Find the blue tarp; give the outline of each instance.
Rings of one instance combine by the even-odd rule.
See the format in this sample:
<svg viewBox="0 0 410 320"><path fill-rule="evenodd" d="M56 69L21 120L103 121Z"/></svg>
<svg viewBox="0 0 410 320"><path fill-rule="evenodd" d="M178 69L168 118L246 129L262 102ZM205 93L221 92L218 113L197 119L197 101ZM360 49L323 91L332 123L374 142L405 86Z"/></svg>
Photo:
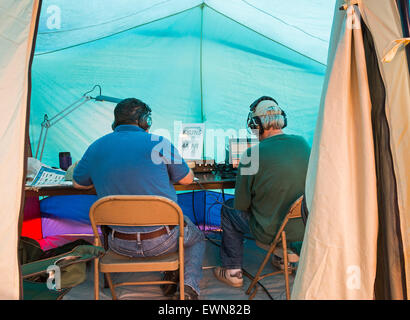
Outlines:
<svg viewBox="0 0 410 320"><path fill-rule="evenodd" d="M200 226L210 226L219 227L221 222L220 218L221 204L224 200L234 197L228 194L223 197L221 193L210 191L196 191L192 192L182 193L178 194L178 203L184 214L188 217L196 224ZM66 220L70 220L87 224L90 224L89 215L89 210L92 205L97 199L97 195L71 195L67 196L54 196L46 198L40 201L40 210L43 216Z"/></svg>

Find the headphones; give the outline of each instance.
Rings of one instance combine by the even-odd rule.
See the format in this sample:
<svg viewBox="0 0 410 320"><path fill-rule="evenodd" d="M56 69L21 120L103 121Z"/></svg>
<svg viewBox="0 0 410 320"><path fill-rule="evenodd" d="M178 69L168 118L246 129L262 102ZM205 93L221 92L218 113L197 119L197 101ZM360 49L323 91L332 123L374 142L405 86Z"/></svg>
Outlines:
<svg viewBox="0 0 410 320"><path fill-rule="evenodd" d="M151 109L148 105L144 104L144 109L142 113L138 118L138 126L145 130L148 130L151 126L152 124Z"/></svg>
<svg viewBox="0 0 410 320"><path fill-rule="evenodd" d="M277 102L274 98L267 96L262 96L253 102L250 106L250 111L248 115L247 122L247 127L254 130L258 129L260 135L263 134L264 130L263 125L262 127L262 122L259 116L254 116L254 111L255 113L256 108L260 102L267 100L273 101L276 105L281 111L280 116L281 114L284 118L284 125L282 129L286 127L287 125L287 118L286 114L279 106Z"/></svg>
<svg viewBox="0 0 410 320"><path fill-rule="evenodd" d="M130 119L119 121L114 120L112 124L112 130L116 130L114 129L119 125L127 124L131 124L133 122L137 122L138 126L144 130L146 131L147 130L151 127L152 123L151 111L152 111L150 107L144 103L142 107L138 108Z"/></svg>

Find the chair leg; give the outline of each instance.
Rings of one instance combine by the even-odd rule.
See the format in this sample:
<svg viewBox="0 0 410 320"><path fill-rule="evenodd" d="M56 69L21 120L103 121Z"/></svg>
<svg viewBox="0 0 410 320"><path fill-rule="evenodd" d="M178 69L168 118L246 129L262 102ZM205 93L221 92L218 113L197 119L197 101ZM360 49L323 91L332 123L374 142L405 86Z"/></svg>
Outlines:
<svg viewBox="0 0 410 320"><path fill-rule="evenodd" d="M112 299L115 300L117 300L117 298L114 287L112 282L111 275L109 273L105 273L108 284L109 287L112 295Z"/></svg>
<svg viewBox="0 0 410 320"><path fill-rule="evenodd" d="M179 275L179 279L180 295L180 300L185 300L184 283L184 265L183 261L181 265L180 263Z"/></svg>
<svg viewBox="0 0 410 320"><path fill-rule="evenodd" d="M185 258L184 251L184 237L180 235L179 238L179 267L180 295L180 300L185 300L185 293L184 288L185 282L184 275L185 265L184 256Z"/></svg>
<svg viewBox="0 0 410 320"><path fill-rule="evenodd" d="M251 283L246 292L246 294L248 294L249 295L253 287L255 287L257 282L259 281L259 278L269 259L276 246L276 244L273 246L271 246L267 254L266 255L264 260L258 270L257 273ZM253 298L256 293L256 288L254 292L249 298L250 300Z"/></svg>
<svg viewBox="0 0 410 320"><path fill-rule="evenodd" d="M95 300L99 300L99 268L98 270L99 264L99 259L97 258L98 259L94 259L94 296Z"/></svg>
<svg viewBox="0 0 410 320"><path fill-rule="evenodd" d="M184 284L181 285L180 283L180 300L185 300L184 285Z"/></svg>
<svg viewBox="0 0 410 320"><path fill-rule="evenodd" d="M255 297L258 290L258 286L255 285L253 288L253 289L249 296L249 300L253 300L254 296Z"/></svg>
<svg viewBox="0 0 410 320"><path fill-rule="evenodd" d="M281 236L282 240L283 252L284 252L283 256L284 260L284 273L285 279L286 295L286 299L289 300L290 300L289 278L288 259L287 247L286 236L285 231L283 231Z"/></svg>
<svg viewBox="0 0 410 320"><path fill-rule="evenodd" d="M255 290L252 293L256 291L256 289L255 287L257 282L259 278L260 272L260 267L257 273L253 279L252 279L251 283L248 288L246 292L246 293L248 296L251 292L253 288ZM253 293L249 298L251 301L254 295Z"/></svg>

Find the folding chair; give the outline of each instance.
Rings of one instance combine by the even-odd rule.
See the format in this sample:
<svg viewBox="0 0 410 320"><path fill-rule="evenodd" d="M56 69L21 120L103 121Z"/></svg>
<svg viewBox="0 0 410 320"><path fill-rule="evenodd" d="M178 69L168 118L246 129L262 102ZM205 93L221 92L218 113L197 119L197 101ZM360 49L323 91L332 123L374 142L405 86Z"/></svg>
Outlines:
<svg viewBox="0 0 410 320"><path fill-rule="evenodd" d="M103 257L99 259L95 259L94 282L94 291L95 299L99 300L99 271L105 274L114 301L118 298L115 293L115 288L119 286L132 285L169 284L175 284L175 282L162 280L156 281L125 282L113 284L110 273L133 272L172 271L179 269L180 299L184 301L184 223L183 214L179 206L174 202L166 198L159 196L139 196L117 195L104 197L95 202L90 209L90 219L94 235L94 242L96 246L101 246L101 241L97 226L105 226L109 225L124 226L145 226L168 225L180 225L179 238L179 247L178 252L152 257L131 258L126 256L120 255L108 249Z"/></svg>
<svg viewBox="0 0 410 320"><path fill-rule="evenodd" d="M289 260L287 246L286 238L286 234L284 230L289 220L292 219L301 218L301 207L303 196L301 196L292 204L281 225L273 241L270 245L264 245L257 242L257 245L268 251L264 259L251 283L246 292L249 296L250 301L256 295L257 289L256 285L258 281L270 276L283 273L285 278L286 293L286 297L289 301L290 297L289 280L289 275L293 271L288 269L288 264ZM284 270L277 271L269 273L263 275L261 274L275 249L281 240L282 245L284 264Z"/></svg>

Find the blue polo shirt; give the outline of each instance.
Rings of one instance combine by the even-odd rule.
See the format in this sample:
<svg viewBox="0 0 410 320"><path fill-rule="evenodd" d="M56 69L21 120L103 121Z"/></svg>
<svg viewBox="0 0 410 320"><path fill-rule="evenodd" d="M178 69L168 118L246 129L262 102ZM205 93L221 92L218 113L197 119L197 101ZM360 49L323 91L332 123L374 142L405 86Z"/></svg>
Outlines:
<svg viewBox="0 0 410 320"><path fill-rule="evenodd" d="M156 195L165 197L177 202L177 196L173 184L186 176L189 172L189 168L172 143L164 137L148 133L134 125L120 125L115 128L114 132L101 137L89 146L82 158L74 169L73 178L79 185L88 186L94 184L98 198L110 195ZM151 227L132 227L114 226L113 229L122 232L130 233L141 232L148 232L161 228L157 226Z"/></svg>

